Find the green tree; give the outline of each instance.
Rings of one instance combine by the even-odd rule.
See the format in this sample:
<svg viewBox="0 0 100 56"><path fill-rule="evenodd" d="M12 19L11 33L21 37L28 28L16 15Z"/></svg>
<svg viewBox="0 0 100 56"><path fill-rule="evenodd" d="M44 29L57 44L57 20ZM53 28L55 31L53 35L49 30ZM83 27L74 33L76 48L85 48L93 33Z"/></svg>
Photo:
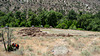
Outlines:
<svg viewBox="0 0 100 56"><path fill-rule="evenodd" d="M95 14L95 17L98 17L100 20L100 10L99 12Z"/></svg>
<svg viewBox="0 0 100 56"><path fill-rule="evenodd" d="M98 18L94 18L94 20L93 18L87 28L87 30L100 31L100 19Z"/></svg>
<svg viewBox="0 0 100 56"><path fill-rule="evenodd" d="M23 20L20 24L20 28L21 27L25 26L24 27L26 26L26 22L24 21Z"/></svg>
<svg viewBox="0 0 100 56"><path fill-rule="evenodd" d="M6 14L4 12L0 11L0 16L4 16Z"/></svg>
<svg viewBox="0 0 100 56"><path fill-rule="evenodd" d="M72 21L71 20L67 20L66 17L65 17L61 19L56 23L59 24L55 27L59 28L68 29L72 23Z"/></svg>
<svg viewBox="0 0 100 56"><path fill-rule="evenodd" d="M15 14L16 19L21 18L21 12L20 11L16 11Z"/></svg>
<svg viewBox="0 0 100 56"><path fill-rule="evenodd" d="M2 26L6 26L6 24L8 20L7 16L4 16L0 17L0 25Z"/></svg>
<svg viewBox="0 0 100 56"><path fill-rule="evenodd" d="M68 15L68 19L71 20L77 20L77 14L74 10L70 10L72 11L69 11Z"/></svg>
<svg viewBox="0 0 100 56"><path fill-rule="evenodd" d="M37 15L37 19L41 22L39 23L44 26L46 23L48 12L49 11L43 11L41 12L40 12L38 16Z"/></svg>
<svg viewBox="0 0 100 56"><path fill-rule="evenodd" d="M47 24L49 24L51 26L55 27L57 25L57 21L59 21L63 16L61 13L53 11L49 11L51 12L48 12L47 18L47 22L46 20Z"/></svg>
<svg viewBox="0 0 100 56"><path fill-rule="evenodd" d="M36 26L40 24L39 23L36 17L38 16L35 14L31 14L33 15L30 15L27 21L28 21L28 22L31 26L34 25Z"/></svg>
<svg viewBox="0 0 100 56"><path fill-rule="evenodd" d="M90 19L92 19L92 15L88 14L83 14L83 16L82 14L78 20L78 28L82 28L86 29L90 22L91 22Z"/></svg>

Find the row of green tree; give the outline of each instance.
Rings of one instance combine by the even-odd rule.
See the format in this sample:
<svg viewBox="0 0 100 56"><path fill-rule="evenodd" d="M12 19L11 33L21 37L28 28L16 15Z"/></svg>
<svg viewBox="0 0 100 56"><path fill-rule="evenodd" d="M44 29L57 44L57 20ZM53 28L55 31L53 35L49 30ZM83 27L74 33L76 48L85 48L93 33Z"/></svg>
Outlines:
<svg viewBox="0 0 100 56"><path fill-rule="evenodd" d="M32 11L30 10L29 9L28 14L25 10L24 12L16 11L14 14L13 12L5 13L1 11L0 12L0 26L3 27L7 26L12 27L31 27L33 25L36 27L40 27L42 24L44 27L48 27L51 26L55 28L71 29L85 30L100 31L100 12L97 13L93 15L92 13L86 13L82 14L84 13L80 11L81 12L77 13L73 10L70 10L67 15L63 15L62 13L51 10L52 11L46 11L42 10L40 13L36 14Z"/></svg>

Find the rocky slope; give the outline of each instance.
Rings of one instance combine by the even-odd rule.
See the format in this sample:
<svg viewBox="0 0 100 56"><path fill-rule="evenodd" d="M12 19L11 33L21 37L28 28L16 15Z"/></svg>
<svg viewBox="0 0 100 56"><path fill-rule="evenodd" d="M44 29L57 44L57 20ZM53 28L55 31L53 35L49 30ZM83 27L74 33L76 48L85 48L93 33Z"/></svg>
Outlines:
<svg viewBox="0 0 100 56"><path fill-rule="evenodd" d="M9 0L11 1L7 0L0 0L0 10L4 12L15 11L19 10L20 11L28 10L31 9L32 11L36 11L36 12L40 10L41 9L42 9L46 10L44 9L48 10L63 11L63 13L67 14L68 11L72 9L74 9L76 12L81 11L87 12L85 11L95 13L100 10L100 0Z"/></svg>

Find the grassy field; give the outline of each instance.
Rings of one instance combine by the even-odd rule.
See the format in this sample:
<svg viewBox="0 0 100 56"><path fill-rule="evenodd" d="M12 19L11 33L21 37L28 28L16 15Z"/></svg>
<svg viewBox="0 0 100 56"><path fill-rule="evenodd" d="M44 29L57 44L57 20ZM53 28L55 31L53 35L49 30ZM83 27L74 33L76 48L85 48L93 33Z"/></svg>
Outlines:
<svg viewBox="0 0 100 56"><path fill-rule="evenodd" d="M46 32L49 34L71 34L76 36L70 37L60 37L62 36L58 37L52 36L53 37L45 36L36 37L24 36L19 35L21 34L16 34L22 29L24 28L22 27L23 28L19 28L15 27L17 28L10 28L15 30L13 32L12 34L14 35L14 39L13 37L12 42L17 43L18 43L20 47L19 46L19 50L14 51L10 52L6 52L4 49L2 41L1 41L0 42L0 56L100 56L100 32L84 31L75 30L65 29L55 29L53 28L49 29L43 28L45 29L41 28L40 29L41 31ZM1 39L0 37L0 41Z"/></svg>

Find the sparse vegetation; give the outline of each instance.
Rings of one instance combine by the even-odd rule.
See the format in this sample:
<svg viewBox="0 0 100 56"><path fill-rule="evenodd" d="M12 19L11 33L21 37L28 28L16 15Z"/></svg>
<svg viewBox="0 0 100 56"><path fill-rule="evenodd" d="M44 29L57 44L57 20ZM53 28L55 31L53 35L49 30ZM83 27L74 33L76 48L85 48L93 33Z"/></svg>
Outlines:
<svg viewBox="0 0 100 56"><path fill-rule="evenodd" d="M21 47L19 51L18 49L15 53L23 56L24 54L24 49L22 48Z"/></svg>
<svg viewBox="0 0 100 56"><path fill-rule="evenodd" d="M37 56L33 53L30 53L30 56Z"/></svg>
<svg viewBox="0 0 100 56"><path fill-rule="evenodd" d="M73 44L76 46L74 46L76 50L82 51L82 48L86 47L84 46L86 45L82 43Z"/></svg>
<svg viewBox="0 0 100 56"><path fill-rule="evenodd" d="M96 53L100 54L100 46L94 46L90 48L90 52L96 54Z"/></svg>
<svg viewBox="0 0 100 56"><path fill-rule="evenodd" d="M29 48L29 51L35 51L31 48Z"/></svg>
<svg viewBox="0 0 100 56"><path fill-rule="evenodd" d="M81 52L82 56L91 56L91 54L86 50L85 50Z"/></svg>
<svg viewBox="0 0 100 56"><path fill-rule="evenodd" d="M21 37L16 37L16 40L15 38L14 43L18 43L19 45L19 50L17 50L13 52L9 53L11 54L7 53L10 55L14 55L29 56L54 56L54 53L58 52L56 50L60 51L58 53L58 55L62 56L60 55L64 55L60 53L63 51L61 51L62 49L65 53L66 47L68 50L68 52L64 54L71 56L77 55L78 56L95 56L100 54L99 40L100 38L98 38L100 34L99 33L99 32L83 31L72 30L58 29L53 29L49 28L51 29L47 28L49 29L40 28L41 31L42 29L45 33L46 31L50 33L50 34L54 33L52 34L62 33L67 34L67 33L71 34L69 33L74 34L81 34L81 36L76 36L78 35L71 37L58 37L54 36L56 37L52 37L46 36L48 37L42 36L38 37L38 36L33 37L29 36L31 37L27 36L21 36L15 33L16 31L18 32L20 28L18 27L19 28L12 28L17 30L15 31L14 32L14 36L19 36ZM1 49L5 49L1 46L3 46L0 41L1 48L0 49L1 56L2 56L4 50ZM65 49L64 49L61 47L58 46L64 46ZM94 37L89 38L90 35ZM21 28L22 30L23 28L23 27ZM84 34L82 33L85 32ZM95 37L93 36L96 35ZM85 38L83 37L86 36ZM86 34L88 35L85 35ZM92 35L93 34L95 35ZM54 50L56 51L53 51Z"/></svg>

